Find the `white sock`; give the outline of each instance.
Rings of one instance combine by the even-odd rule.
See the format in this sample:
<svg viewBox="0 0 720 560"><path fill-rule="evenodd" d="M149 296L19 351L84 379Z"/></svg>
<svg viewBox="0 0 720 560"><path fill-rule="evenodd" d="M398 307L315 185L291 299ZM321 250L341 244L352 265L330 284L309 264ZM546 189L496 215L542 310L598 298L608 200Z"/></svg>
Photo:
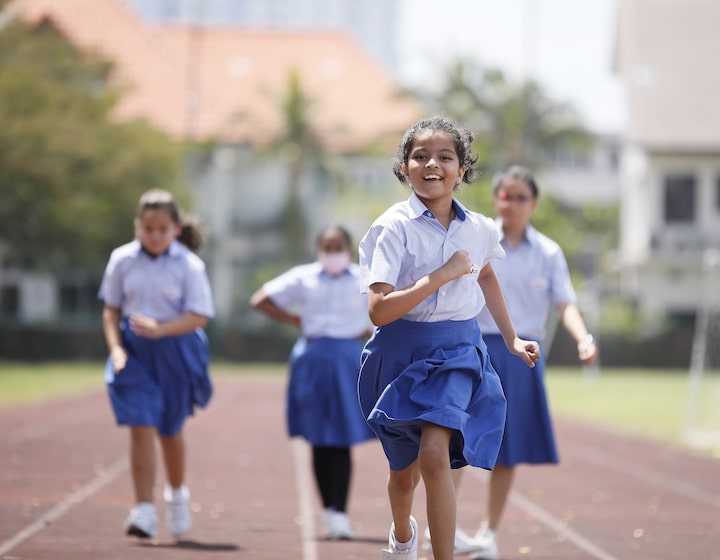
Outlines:
<svg viewBox="0 0 720 560"><path fill-rule="evenodd" d="M413 530L413 534L412 534L410 539L406 542L400 542L397 540L393 530L393 536L394 548L399 552L405 552L411 549L413 540L415 536L414 531L411 525L411 530Z"/></svg>
<svg viewBox="0 0 720 560"><path fill-rule="evenodd" d="M189 493L186 486L184 485L178 488L171 488L171 497L172 501L182 501L187 497Z"/></svg>

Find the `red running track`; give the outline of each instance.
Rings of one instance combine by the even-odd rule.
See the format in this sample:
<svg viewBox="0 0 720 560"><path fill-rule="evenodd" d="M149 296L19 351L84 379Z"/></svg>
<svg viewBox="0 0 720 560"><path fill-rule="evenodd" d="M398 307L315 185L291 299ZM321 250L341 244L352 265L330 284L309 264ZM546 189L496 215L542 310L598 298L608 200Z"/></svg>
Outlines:
<svg viewBox="0 0 720 560"><path fill-rule="evenodd" d="M127 462L127 432L114 425L106 395L101 392L39 404L0 409L0 560L48 559L57 560L148 560L163 559L342 560L379 559L391 520L385 492L387 464L377 441L355 447L350 516L358 538L350 542L329 542L322 539L321 510L309 469L309 455L306 443L285 437L283 376L218 376L214 401L186 424L194 525L186 540L175 542L162 523L158 540L147 543L123 535L122 524L132 503ZM576 423L556 420L562 463L554 467L521 467L499 536L502 560L720 560L720 461ZM459 522L471 533L483 516L486 472L472 469L466 477L458 500ZM427 526L422 485L418 491L414 513L422 527ZM432 558L431 552L422 549L420 558Z"/></svg>

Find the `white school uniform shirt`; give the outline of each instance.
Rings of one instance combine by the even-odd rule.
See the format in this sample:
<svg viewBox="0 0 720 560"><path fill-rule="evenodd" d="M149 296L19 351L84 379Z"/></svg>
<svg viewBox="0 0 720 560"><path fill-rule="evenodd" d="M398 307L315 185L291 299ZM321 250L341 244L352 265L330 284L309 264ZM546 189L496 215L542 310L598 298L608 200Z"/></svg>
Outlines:
<svg viewBox="0 0 720 560"><path fill-rule="evenodd" d="M477 280L479 271L492 259L502 259L505 253L499 243L499 235L491 219L466 209L456 200L452 201L457 216L447 231L413 192L408 200L393 205L374 222L360 243L361 288L365 291L374 283L388 283L397 290L409 287L421 278L439 268L458 250L466 250L476 268L475 273L462 276L444 285L406 314L403 318L410 321L431 322L450 320L460 321L475 318L485 304L485 299Z"/></svg>
<svg viewBox="0 0 720 560"><path fill-rule="evenodd" d="M306 338L326 337L347 339L360 337L372 328L368 314L367 295L361 293L359 285L359 267L353 263L340 275L332 276L324 271L321 262L316 262L297 266L264 284L262 289L277 306L287 311L297 312L301 317L301 335Z"/></svg>
<svg viewBox="0 0 720 560"><path fill-rule="evenodd" d="M176 240L172 242L167 252L154 258L143 250L140 242L136 240L117 248L112 252L106 268L99 292L99 296L106 304L121 309L122 316L128 316L134 313L142 314L162 322L176 318L186 312L191 312L210 318L214 316L215 312L209 283L204 262L186 246Z"/></svg>
<svg viewBox="0 0 720 560"><path fill-rule="evenodd" d="M502 290L512 321L519 336L541 341L545 335L545 327L550 305L554 306L561 303L576 303L577 299L572 285L567 263L560 247L557 243L530 226L526 228L524 240L516 247L512 247L505 241L502 231L502 222L499 218L495 223L507 257L493 266ZM501 334L488 310L483 310L477 317L482 334Z"/></svg>

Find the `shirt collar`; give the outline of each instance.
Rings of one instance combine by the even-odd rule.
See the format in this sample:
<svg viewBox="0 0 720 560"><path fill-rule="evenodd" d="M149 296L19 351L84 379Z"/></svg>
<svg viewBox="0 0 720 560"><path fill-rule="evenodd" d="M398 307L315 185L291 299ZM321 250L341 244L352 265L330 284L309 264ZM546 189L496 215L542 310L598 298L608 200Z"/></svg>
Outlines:
<svg viewBox="0 0 720 560"><path fill-rule="evenodd" d="M346 269L336 276L332 276L325 271L322 264L318 259L311 264L314 266L313 272L319 276L326 276L329 278L337 278L352 273L351 269L354 263L352 261Z"/></svg>
<svg viewBox="0 0 720 560"><path fill-rule="evenodd" d="M162 254L157 256L165 256L176 257L181 254L182 249L182 245L178 240L173 240L170 245L167 251ZM144 254L151 258L155 258L147 252L143 247L139 240L135 239L133 243L135 244L133 251L136 256L140 254Z"/></svg>
<svg viewBox="0 0 720 560"><path fill-rule="evenodd" d="M529 223L525 230L524 237L524 241L528 243L532 246L536 246L538 244L538 240L539 232L531 225ZM504 231L502 227L502 218L496 218L495 223L497 229L499 233L499 240L500 242L504 241L505 236Z"/></svg>
<svg viewBox="0 0 720 560"><path fill-rule="evenodd" d="M427 208L417 196L414 191L409 198L409 205L410 209L409 216L411 219L415 219L423 215L435 219L435 216ZM461 221L466 220L466 210L462 204L453 198L452 205L455 210L457 218Z"/></svg>

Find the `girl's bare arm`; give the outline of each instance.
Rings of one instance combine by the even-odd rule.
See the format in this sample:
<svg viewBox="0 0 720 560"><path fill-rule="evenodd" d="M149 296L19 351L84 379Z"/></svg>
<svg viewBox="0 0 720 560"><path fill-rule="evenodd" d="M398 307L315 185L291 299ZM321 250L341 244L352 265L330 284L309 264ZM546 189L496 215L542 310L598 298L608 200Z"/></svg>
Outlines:
<svg viewBox="0 0 720 560"><path fill-rule="evenodd" d="M106 304L103 309L102 317L103 329L106 342L114 369L116 373L120 371L125 367L127 360L127 356L122 344L122 339L120 331L120 326L121 310Z"/></svg>
<svg viewBox="0 0 720 560"><path fill-rule="evenodd" d="M535 341L522 340L518 337L508 311L507 306L498 281L492 266L488 263L481 270L477 278L486 299L486 305L497 325L508 349L519 357L528 365L532 367L540 356L539 344Z"/></svg>
<svg viewBox="0 0 720 560"><path fill-rule="evenodd" d="M289 323L297 327L300 327L300 317L296 314L289 313L274 303L270 297L265 293L263 289L259 289L251 296L250 303L253 308L278 321Z"/></svg>
<svg viewBox="0 0 720 560"><path fill-rule="evenodd" d="M461 250L456 252L446 263L434 271L417 280L413 285L396 291L392 285L385 283L375 283L369 287L368 310L371 321L377 326L386 325L402 317L435 291L448 282L469 272L471 267L470 259L466 251Z"/></svg>
<svg viewBox="0 0 720 560"><path fill-rule="evenodd" d="M191 312L186 312L176 318L165 322L160 322L155 319L142 315L131 315L129 321L130 327L134 334L150 338L159 338L167 336L175 336L189 333L197 329L205 327L207 323L207 317Z"/></svg>

